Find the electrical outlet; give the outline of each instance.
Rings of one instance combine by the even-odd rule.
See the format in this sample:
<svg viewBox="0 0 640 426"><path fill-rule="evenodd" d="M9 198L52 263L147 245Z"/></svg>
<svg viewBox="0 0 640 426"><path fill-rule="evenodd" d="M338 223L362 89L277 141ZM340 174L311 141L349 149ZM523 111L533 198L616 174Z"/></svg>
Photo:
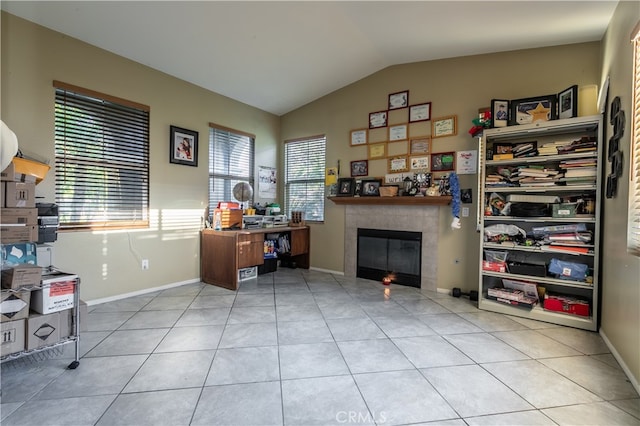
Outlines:
<svg viewBox="0 0 640 426"><path fill-rule="evenodd" d="M469 215L469 208L467 207L463 207L462 210L462 216L464 217L468 217Z"/></svg>
<svg viewBox="0 0 640 426"><path fill-rule="evenodd" d="M142 259L142 263L141 266L143 270L148 270L149 268L149 260L147 259Z"/></svg>

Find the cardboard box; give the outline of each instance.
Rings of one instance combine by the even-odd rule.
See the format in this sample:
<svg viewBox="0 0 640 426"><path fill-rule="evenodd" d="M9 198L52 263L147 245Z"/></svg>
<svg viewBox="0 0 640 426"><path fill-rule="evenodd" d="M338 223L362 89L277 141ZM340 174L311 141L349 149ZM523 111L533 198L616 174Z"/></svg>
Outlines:
<svg viewBox="0 0 640 426"><path fill-rule="evenodd" d="M484 260L483 262L482 260L482 269L488 271L498 272L502 272L502 273L506 272L506 263L504 262L493 262Z"/></svg>
<svg viewBox="0 0 640 426"><path fill-rule="evenodd" d="M74 313L73 309L67 309L59 312L60 316L60 338L63 339L74 335L73 324L73 317ZM79 332L84 332L88 331L87 323L88 313L88 308L87 303L81 300L79 308Z"/></svg>
<svg viewBox="0 0 640 426"><path fill-rule="evenodd" d="M18 291L4 292L0 293L0 321L4 322L27 318L29 315L31 292L26 290L24 291Z"/></svg>
<svg viewBox="0 0 640 426"><path fill-rule="evenodd" d="M29 183L36 183L38 178L34 175L26 174L22 172L16 171L16 165L14 160L0 173L0 181L11 181Z"/></svg>
<svg viewBox="0 0 640 426"><path fill-rule="evenodd" d="M75 290L75 286L77 282L77 275L61 273L45 274L42 278L43 289L34 291L31 298L31 309L36 312L42 314L46 314L56 312L74 307Z"/></svg>
<svg viewBox="0 0 640 426"><path fill-rule="evenodd" d="M57 312L44 315L31 314L26 321L26 349L31 350L56 343L60 340L60 314Z"/></svg>
<svg viewBox="0 0 640 426"><path fill-rule="evenodd" d="M13 224L34 225L38 225L38 208L2 208L0 211L0 223L5 224Z"/></svg>
<svg viewBox="0 0 640 426"><path fill-rule="evenodd" d="M23 264L30 264L34 265L39 264L38 259L38 252L36 244L30 242L24 243L1 244L1 269L6 269Z"/></svg>
<svg viewBox="0 0 640 426"><path fill-rule="evenodd" d="M0 227L0 243L5 244L27 242L34 242L38 240L38 225L1 224Z"/></svg>
<svg viewBox="0 0 640 426"><path fill-rule="evenodd" d="M238 270L238 281L241 282L250 280L254 278L257 278L258 273L258 269L257 265L252 267L244 268Z"/></svg>
<svg viewBox="0 0 640 426"><path fill-rule="evenodd" d="M67 309L58 312L59 316L60 314L59 320L60 324L59 329L59 333L60 339L64 339L69 337L73 335L73 309Z"/></svg>
<svg viewBox="0 0 640 426"><path fill-rule="evenodd" d="M1 275L1 282L2 288L11 289L17 289L23 287L30 287L39 285L41 280L42 272L42 268L38 266L26 264L22 264L9 269L2 270Z"/></svg>
<svg viewBox="0 0 640 426"><path fill-rule="evenodd" d="M13 321L3 322L0 325L1 334L0 349L0 355L3 356L22 351L25 349L25 320L23 319Z"/></svg>
<svg viewBox="0 0 640 426"><path fill-rule="evenodd" d="M35 183L13 182L3 182L4 190L4 202L2 207L9 208L14 208L18 207L23 208L35 208Z"/></svg>

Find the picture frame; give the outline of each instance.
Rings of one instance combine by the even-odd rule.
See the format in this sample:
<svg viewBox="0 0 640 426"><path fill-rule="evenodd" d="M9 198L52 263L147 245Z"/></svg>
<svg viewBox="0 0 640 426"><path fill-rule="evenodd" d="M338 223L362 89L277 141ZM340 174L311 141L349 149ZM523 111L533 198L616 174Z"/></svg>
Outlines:
<svg viewBox="0 0 640 426"><path fill-rule="evenodd" d="M358 197L361 195L362 187L362 180L356 180L355 185L354 197Z"/></svg>
<svg viewBox="0 0 640 426"><path fill-rule="evenodd" d="M510 101L511 106L510 125L521 125L534 123L540 121L549 121L557 119L557 95L549 95L527 98L518 99Z"/></svg>
<svg viewBox="0 0 640 426"><path fill-rule="evenodd" d="M396 109L407 108L409 105L409 93L408 89L403 91L389 94L388 101L388 110L392 110Z"/></svg>
<svg viewBox="0 0 640 426"><path fill-rule="evenodd" d="M350 197L354 196L355 192L355 179L351 178L338 178L338 191L336 195L344 197Z"/></svg>
<svg viewBox="0 0 640 426"><path fill-rule="evenodd" d="M360 196L379 196L379 188L382 184L381 179L370 179L366 180L362 180L361 192Z"/></svg>
<svg viewBox="0 0 640 426"><path fill-rule="evenodd" d="M400 124L394 125L388 127L388 141L393 142L405 140L408 138L408 124L404 123Z"/></svg>
<svg viewBox="0 0 640 426"><path fill-rule="evenodd" d="M558 95L558 118L562 119L567 118L577 117L578 113L578 85L574 85L562 91Z"/></svg>
<svg viewBox="0 0 640 426"><path fill-rule="evenodd" d="M435 172L446 171L455 171L455 152L443 152L441 153L435 153L431 154L431 171Z"/></svg>
<svg viewBox="0 0 640 426"><path fill-rule="evenodd" d="M410 139L409 154L429 154L430 150L431 140L427 137L412 139Z"/></svg>
<svg viewBox="0 0 640 426"><path fill-rule="evenodd" d="M367 144L368 152L368 160L382 159L387 157L387 146L386 142L381 142L383 143Z"/></svg>
<svg viewBox="0 0 640 426"><path fill-rule="evenodd" d="M427 102L425 103L409 106L409 123L415 122L428 121L431 119L431 102Z"/></svg>
<svg viewBox="0 0 640 426"><path fill-rule="evenodd" d="M452 115L450 116L440 117L432 120L431 139L435 138L453 136L457 135L457 115Z"/></svg>
<svg viewBox="0 0 640 426"><path fill-rule="evenodd" d="M351 177L368 176L368 160L359 160L355 161L351 161L350 163Z"/></svg>
<svg viewBox="0 0 640 426"><path fill-rule="evenodd" d="M381 111L373 112L369 114L369 129L379 128L383 127L387 127L388 117L388 111L384 110L386 111Z"/></svg>
<svg viewBox="0 0 640 426"><path fill-rule="evenodd" d="M401 156L395 156L391 158L388 158L388 173L396 173L405 172L409 170L408 157L405 155Z"/></svg>
<svg viewBox="0 0 640 426"><path fill-rule="evenodd" d="M413 171L423 170L428 171L430 170L430 155L425 155L423 156L414 156L410 157L410 170Z"/></svg>
<svg viewBox="0 0 640 426"><path fill-rule="evenodd" d="M171 125L170 128L169 159L171 163L197 167L198 163L198 132Z"/></svg>
<svg viewBox="0 0 640 426"><path fill-rule="evenodd" d="M350 131L350 146L355 146L366 145L368 141L368 129L356 129Z"/></svg>
<svg viewBox="0 0 640 426"><path fill-rule="evenodd" d="M497 128L498 127L507 127L509 122L509 101L500 99L491 99L491 127Z"/></svg>

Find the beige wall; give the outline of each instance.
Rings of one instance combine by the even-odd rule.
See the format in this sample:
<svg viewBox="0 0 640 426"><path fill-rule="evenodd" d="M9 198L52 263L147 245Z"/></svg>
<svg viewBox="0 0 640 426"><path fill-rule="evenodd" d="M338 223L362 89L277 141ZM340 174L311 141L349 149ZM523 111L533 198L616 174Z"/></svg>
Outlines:
<svg viewBox="0 0 640 426"><path fill-rule="evenodd" d="M467 133L480 108L488 107L492 98L513 99L557 93L574 84L582 86L598 84L600 79L599 55L600 43L586 43L573 45L458 58L394 66L383 70L283 116L282 121L282 140L318 134L327 134L327 166L333 166L341 162L341 177L349 176L349 161L367 159L366 147L349 147L349 131L368 126L368 113L386 109L388 94L409 89L410 104L432 101L432 117L458 115L458 136L434 139L432 152L440 152L477 149L477 138L473 138ZM479 235L476 231L477 175L460 175L460 188L472 188L474 204L470 206L471 216L462 219L462 230L450 229L451 207L441 207L439 225L433 232L438 232L438 250L432 254L438 257L438 287L448 289L459 287L468 290L476 289L478 280ZM312 266L343 272L344 256L344 208L327 201L325 207L325 224L312 225ZM386 160L369 161L370 176L383 176L386 172ZM390 113L390 123L407 121L405 110ZM430 134L430 128L416 125L411 135Z"/></svg>
<svg viewBox="0 0 640 426"><path fill-rule="evenodd" d="M620 2L603 40L602 71L602 82L610 75L609 104L616 96L620 97L622 110L626 113L627 120L624 135L620 142L620 148L626 161L622 177L618 179L618 196L605 200L603 243L603 263L601 332L612 344L628 369L627 373L635 378L635 388L639 389L640 377L640 259L626 253L626 229L628 209L629 170L632 105L632 82L633 52L630 38L632 30L640 19L640 4L636 2ZM607 140L612 134L612 128L609 124L606 130ZM606 172L610 173L611 169L608 164Z"/></svg>
<svg viewBox="0 0 640 426"><path fill-rule="evenodd" d="M88 301L174 283L199 280L199 231L208 196L208 123L213 122L256 135L256 165L276 167L280 119L276 116L208 91L126 59L2 12L1 112L3 121L18 135L20 147L24 152L54 160L54 90L52 84L54 79L144 104L150 105L150 196L152 229L139 231L87 232L62 233L55 244L55 265L62 269L79 273L82 279L81 296ZM199 131L198 168L169 163L168 145L170 124ZM55 200L54 173L52 169L45 180L37 186L36 194L49 203ZM140 269L141 258L149 259L150 269L146 271Z"/></svg>

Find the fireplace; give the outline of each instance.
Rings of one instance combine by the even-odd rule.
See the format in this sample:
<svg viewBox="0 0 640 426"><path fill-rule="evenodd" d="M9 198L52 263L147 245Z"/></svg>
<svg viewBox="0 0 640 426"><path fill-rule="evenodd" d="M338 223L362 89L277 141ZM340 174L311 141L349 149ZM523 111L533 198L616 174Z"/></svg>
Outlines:
<svg viewBox="0 0 640 426"><path fill-rule="evenodd" d="M357 277L380 281L385 277L390 276L393 283L420 288L421 284L422 233L416 232L358 228L357 233Z"/></svg>
<svg viewBox="0 0 640 426"><path fill-rule="evenodd" d="M401 231L419 232L422 236L420 278L421 283L420 288L425 290L437 291L438 267L438 246L439 206L420 206L404 205L392 206L383 205L379 206L373 205L347 205L345 213L344 260L344 266L345 276L352 277L357 277L357 229L362 228Z"/></svg>

